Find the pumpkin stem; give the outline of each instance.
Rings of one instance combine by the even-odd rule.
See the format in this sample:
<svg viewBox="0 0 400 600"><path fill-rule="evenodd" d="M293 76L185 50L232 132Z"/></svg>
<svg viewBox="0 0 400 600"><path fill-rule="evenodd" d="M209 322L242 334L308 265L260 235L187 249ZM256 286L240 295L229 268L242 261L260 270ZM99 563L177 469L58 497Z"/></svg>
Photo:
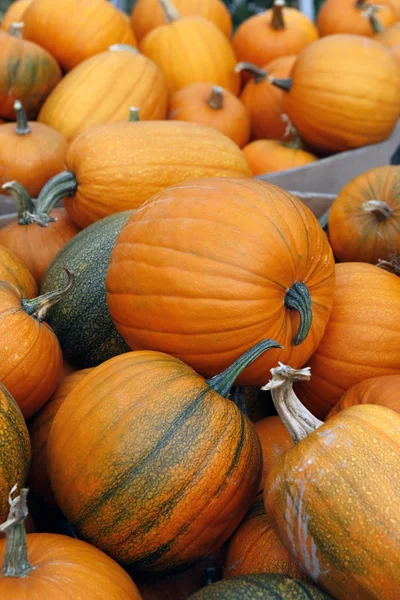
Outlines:
<svg viewBox="0 0 400 600"><path fill-rule="evenodd" d="M382 221L386 220L392 216L392 210L387 203L379 200L370 200L362 203L362 208L365 212L370 213L374 215L378 221Z"/></svg>
<svg viewBox="0 0 400 600"><path fill-rule="evenodd" d="M8 34L21 40L23 36L24 22L15 22L10 25L8 30Z"/></svg>
<svg viewBox="0 0 400 600"><path fill-rule="evenodd" d="M218 110L222 109L224 105L224 101L223 88L219 86L213 86L210 96L207 103L213 109Z"/></svg>
<svg viewBox="0 0 400 600"><path fill-rule="evenodd" d="M8 192L12 197L16 204L17 210L17 220L20 225L25 225L33 223L35 221L36 211L33 201L25 188L21 184L15 181L3 183L2 189Z"/></svg>
<svg viewBox="0 0 400 600"><path fill-rule="evenodd" d="M367 5L362 11L361 13L363 17L369 20L371 26L374 33L376 34L380 33L384 31L384 27L378 18L376 14L380 7L372 5Z"/></svg>
<svg viewBox="0 0 400 600"><path fill-rule="evenodd" d="M127 51L131 52L135 54L139 54L140 53L138 49L128 44L120 44L116 43L108 47L108 51Z"/></svg>
<svg viewBox="0 0 400 600"><path fill-rule="evenodd" d="M302 149L302 142L300 136L287 115L284 112L281 116L281 120L286 124L286 128L284 133L283 138L289 138L289 141L285 142L284 141L284 145L289 148L298 149Z"/></svg>
<svg viewBox="0 0 400 600"><path fill-rule="evenodd" d="M400 276L400 255L393 254L393 255L389 257L389 260L378 259L378 262L376 266L377 266L393 274Z"/></svg>
<svg viewBox="0 0 400 600"><path fill-rule="evenodd" d="M261 390L271 390L272 398L276 409L284 424L291 436L295 444L303 439L324 423L317 419L299 400L293 390L293 383L296 381L310 380L310 368L294 369L279 362L279 367L271 369L272 378Z"/></svg>
<svg viewBox="0 0 400 600"><path fill-rule="evenodd" d="M47 227L50 221L55 221L48 215L51 211L60 200L66 196L73 196L77 189L78 184L75 175L69 171L64 171L48 181L42 189L38 197L36 211L37 213L36 222L43 227Z"/></svg>
<svg viewBox="0 0 400 600"><path fill-rule="evenodd" d="M27 549L27 542L24 522L28 514L27 499L28 489L22 489L19 496L14 498L12 497L18 486L16 484L10 492L8 500L10 508L7 519L0 527L0 532L7 534L6 546L2 572L2 577L24 577L33 570L28 558Z"/></svg>
<svg viewBox="0 0 400 600"><path fill-rule="evenodd" d="M268 82L282 90L286 92L289 92L292 86L292 79L288 78L287 79L275 78L274 76L268 75Z"/></svg>
<svg viewBox="0 0 400 600"><path fill-rule="evenodd" d="M278 348L282 349L282 346L275 341L270 339L265 339L254 346L239 357L234 363L221 373L213 377L206 380L207 384L223 397L228 397L232 386L237 378L245 368L255 361L258 357L266 351L273 348Z"/></svg>
<svg viewBox="0 0 400 600"><path fill-rule="evenodd" d="M47 311L59 301L69 294L73 289L75 285L75 277L73 272L68 267L64 267L68 277L67 283L61 289L46 293L33 299L21 299L21 306L25 313L34 317L40 322L46 319Z"/></svg>
<svg viewBox="0 0 400 600"><path fill-rule="evenodd" d="M240 73L244 71L251 76L255 83L261 83L268 76L268 72L262 69L251 63L247 62L238 62L235 67L235 72Z"/></svg>
<svg viewBox="0 0 400 600"><path fill-rule="evenodd" d="M171 1L172 0L158 0L162 10L164 18L166 24L172 23L172 22L181 18L181 15Z"/></svg>
<svg viewBox="0 0 400 600"><path fill-rule="evenodd" d="M136 122L140 121L139 110L139 108L137 107L130 107L129 112L129 117L128 121L131 122Z"/></svg>
<svg viewBox="0 0 400 600"><path fill-rule="evenodd" d="M29 126L24 108L19 100L15 100L14 104L14 108L16 115L16 124L17 122L16 130L17 135L25 135L31 132L30 126Z"/></svg>
<svg viewBox="0 0 400 600"><path fill-rule="evenodd" d="M297 332L293 340L293 344L296 346L301 344L307 337L312 323L312 300L307 285L303 282L295 282L287 291L285 296L284 303L287 308L291 310L297 310L300 315L300 324Z"/></svg>
<svg viewBox="0 0 400 600"><path fill-rule="evenodd" d="M285 29L285 24L283 16L283 9L285 6L285 0L275 0L272 8L272 12L271 27L275 30L281 30Z"/></svg>

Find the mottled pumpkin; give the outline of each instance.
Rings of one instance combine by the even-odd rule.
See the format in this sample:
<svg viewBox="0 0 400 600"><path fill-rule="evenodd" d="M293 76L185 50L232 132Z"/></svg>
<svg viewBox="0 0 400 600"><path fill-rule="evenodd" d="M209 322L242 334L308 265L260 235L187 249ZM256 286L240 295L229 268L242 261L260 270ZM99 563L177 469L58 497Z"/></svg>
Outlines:
<svg viewBox="0 0 400 600"><path fill-rule="evenodd" d="M400 413L400 373L397 375L390 375L375 377L361 381L357 384L348 389L338 402L329 413L325 420L327 420L350 406L361 404L375 404L389 408Z"/></svg>
<svg viewBox="0 0 400 600"><path fill-rule="evenodd" d="M306 165L314 162L318 160L316 156L298 147L297 144L286 143L276 140L260 140L262 139L251 142L243 148L243 152L249 163L251 169L254 176L290 169Z"/></svg>
<svg viewBox="0 0 400 600"><path fill-rule="evenodd" d="M372 14L378 26L384 29L397 20L395 12L390 3L385 0L380 0L376 3L377 9L371 12L371 6L376 4L365 0L325 0L321 6L317 16L317 26L321 36L325 36L340 33L358 34L359 35L373 37L375 33L375 28L368 15Z"/></svg>
<svg viewBox="0 0 400 600"><path fill-rule="evenodd" d="M0 244L0 280L8 281L19 287L24 298L31 298L37 295L37 288L35 280L27 267L16 255L7 248Z"/></svg>

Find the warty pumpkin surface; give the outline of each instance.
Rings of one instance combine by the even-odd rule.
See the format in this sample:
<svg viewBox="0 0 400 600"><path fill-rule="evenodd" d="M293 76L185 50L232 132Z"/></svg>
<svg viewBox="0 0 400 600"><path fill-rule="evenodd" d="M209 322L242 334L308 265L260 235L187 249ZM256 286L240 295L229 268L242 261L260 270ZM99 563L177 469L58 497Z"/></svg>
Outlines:
<svg viewBox="0 0 400 600"><path fill-rule="evenodd" d="M35 280L27 267L16 255L7 248L0 244L0 280L9 281L18 287L21 291L23 297L31 298L37 295L37 288Z"/></svg>
<svg viewBox="0 0 400 600"><path fill-rule="evenodd" d="M333 257L325 235L311 211L291 194L271 184L249 179L204 178L184 182L161 192L131 217L119 235L112 252L106 281L108 306L115 325L132 349L156 349L179 357L203 375L212 376L227 367L245 350L266 337L277 340L285 349L270 351L258 359L239 377L238 382L245 385L264 384L270 367L288 357L300 367L317 348L328 320L333 300L334 276Z"/></svg>
<svg viewBox="0 0 400 600"><path fill-rule="evenodd" d="M340 33L346 33L372 37L376 34L368 15L371 14L371 5L376 7L376 10L372 12L380 27L384 29L396 21L396 14L390 3L385 0L381 0L376 4L367 0L325 0L318 12L317 19L317 26L321 36L325 36Z"/></svg>

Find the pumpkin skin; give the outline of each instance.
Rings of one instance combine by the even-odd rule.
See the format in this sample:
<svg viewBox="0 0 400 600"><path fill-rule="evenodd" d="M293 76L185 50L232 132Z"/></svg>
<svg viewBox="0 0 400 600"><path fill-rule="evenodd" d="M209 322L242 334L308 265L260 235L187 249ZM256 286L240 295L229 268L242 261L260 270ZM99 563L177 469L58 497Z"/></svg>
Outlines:
<svg viewBox="0 0 400 600"><path fill-rule="evenodd" d="M182 17L193 16L197 15L205 18L211 21L230 39L232 32L232 20L229 11L224 3L219 0L174 0L174 5ZM137 0L134 5L131 15L131 24L136 37L140 41L154 28L165 23L159 0Z"/></svg>
<svg viewBox="0 0 400 600"><path fill-rule="evenodd" d="M120 355L98 366L81 381L68 396L54 419L48 442L48 462L51 481L57 502L63 512L83 537L122 563L129 564L132 572L162 572L174 569L183 569L221 546L234 530L255 498L261 474L261 449L252 425L234 403L215 392L202 377L176 358L158 352L142 351ZM88 429L84 422L89 412L92 426Z"/></svg>
<svg viewBox="0 0 400 600"><path fill-rule="evenodd" d="M47 269L41 289L45 293L58 288L64 281L63 267L69 266L75 274L75 287L68 295L49 309L46 320L57 335L65 357L77 366L82 368L95 366L116 355L130 350L114 326L106 304L105 278L112 248L119 232L133 211L127 211L112 215L86 228L66 244Z"/></svg>
<svg viewBox="0 0 400 600"><path fill-rule="evenodd" d="M400 495L400 482L397 476L400 466L400 415L384 407L372 405L357 405L342 411L279 457L269 472L264 490L265 507L272 525L285 547L308 574L338 600L374 598L393 600L397 597L400 584L399 562L400 558L400 515L397 509ZM382 563L383 548L386 557Z"/></svg>
<svg viewBox="0 0 400 600"><path fill-rule="evenodd" d="M141 54L127 50L119 50L100 53L84 61L67 74L46 100L39 114L39 121L54 128L70 140L89 128L101 124L119 121L128 121L129 107L134 106L139 108L141 120L164 119L167 113L168 93L163 74L154 63Z"/></svg>
<svg viewBox="0 0 400 600"><path fill-rule="evenodd" d="M321 36L326 36L339 33L343 33L356 34L364 36L373 37L375 33L374 29L369 20L362 14L369 3L365 0L329 0L325 0L320 9L317 16L317 26ZM378 2L379 7L379 11L376 11L376 17L383 28L387 27L397 20L395 12L391 5L384 0Z"/></svg>
<svg viewBox="0 0 400 600"><path fill-rule="evenodd" d="M361 404L376 404L390 409L400 413L400 374L396 375L390 375L370 378L362 381L348 389L335 406L331 410L326 418L327 421L341 411L351 406Z"/></svg>
<svg viewBox="0 0 400 600"><path fill-rule="evenodd" d="M108 49L111 45L119 43L134 46L138 45L124 15L114 6L105 0L59 0L55 6L53 0L35 0L24 13L24 34L26 38L35 42L52 54L66 71L70 70L82 61ZM68 18L69 15L79 15L79 21L75 18Z"/></svg>
<svg viewBox="0 0 400 600"><path fill-rule="evenodd" d="M382 166L370 170L356 177L345 186L331 205L328 220L329 240L335 255L339 261L348 262L365 262L377 264L379 259L388 261L393 254L400 254L400 238L399 234L400 224L400 167L394 166ZM371 201L376 204L371 206Z"/></svg>
<svg viewBox="0 0 400 600"><path fill-rule="evenodd" d="M26 9L32 2L34 0L17 0L11 3L5 12L1 22L0 27L2 30L7 32L12 23L19 22L23 21L23 16Z"/></svg>
<svg viewBox="0 0 400 600"><path fill-rule="evenodd" d="M251 169L254 176L295 168L314 162L318 160L316 156L300 148L293 147L277 140L257 140L250 143L243 148L243 152L249 163Z"/></svg>
<svg viewBox="0 0 400 600"><path fill-rule="evenodd" d="M250 121L248 113L241 101L233 93L208 83L195 83L179 90L172 95L169 105L168 119L193 122L213 127L228 137L241 148L248 142L250 135Z"/></svg>
<svg viewBox="0 0 400 600"><path fill-rule="evenodd" d="M245 385L261 385L267 381L269 369L280 359L302 365L317 347L329 316L333 299L334 273L333 257L326 238L311 211L289 193L271 184L249 179L204 178L175 185L157 195L130 218L118 237L111 255L106 281L108 308L117 328L132 349L156 349L178 357L204 376L212 376L226 368L247 349L266 337L276 340L283 346L283 350L273 349L259 358L239 376L238 383ZM313 316L310 332L302 343L294 345L293 340L301 320L297 311L287 309L284 302L286 291L297 281L304 281L311 293ZM293 265L293 256L299 257ZM214 239L211 245L205 240Z"/></svg>
<svg viewBox="0 0 400 600"><path fill-rule="evenodd" d="M316 351L307 363L311 368L312 377L310 381L297 383L295 389L304 405L318 418L324 419L333 406L339 401L344 392L359 382L372 377L400 373L400 356L398 350L400 307L398 300L400 292L400 278L378 267L365 263L341 263L336 265L336 286L332 312L323 337Z"/></svg>
<svg viewBox="0 0 400 600"><path fill-rule="evenodd" d="M400 61L400 22L396 22L391 25L375 36L376 39L385 45L389 47L398 61Z"/></svg>
<svg viewBox="0 0 400 600"><path fill-rule="evenodd" d="M36 283L32 275L24 263L13 253L9 249L2 245L0 245L0 280L9 281L20 289L23 297L27 298L31 298L37 295L37 288Z"/></svg>
<svg viewBox="0 0 400 600"><path fill-rule="evenodd" d="M259 491L263 489L266 476L272 465L280 454L292 447L293 443L292 439L290 435L279 416L269 416L258 421L253 424L261 444L263 459L263 472ZM292 573L286 573L290 575Z"/></svg>

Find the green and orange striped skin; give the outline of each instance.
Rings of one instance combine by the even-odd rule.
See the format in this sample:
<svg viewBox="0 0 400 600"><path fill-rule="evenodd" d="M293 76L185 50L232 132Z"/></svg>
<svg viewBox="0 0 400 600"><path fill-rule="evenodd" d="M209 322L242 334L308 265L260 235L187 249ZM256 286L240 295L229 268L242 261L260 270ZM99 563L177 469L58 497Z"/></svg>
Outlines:
<svg viewBox="0 0 400 600"><path fill-rule="evenodd" d="M82 380L67 397L54 419L48 443L48 464L53 491L61 510L84 538L122 563L131 565L133 570L160 572L187 567L223 544L235 529L255 498L260 480L262 463L260 444L252 425L234 403L215 392L204 379L179 360L163 353L138 350L115 357L97 367Z"/></svg>
<svg viewBox="0 0 400 600"><path fill-rule="evenodd" d="M400 587L400 422L400 415L389 409L374 405L358 405L346 409L321 426L277 459L268 474L264 494L266 510L272 525L283 544L300 566L319 584L338 600L397 600Z"/></svg>

